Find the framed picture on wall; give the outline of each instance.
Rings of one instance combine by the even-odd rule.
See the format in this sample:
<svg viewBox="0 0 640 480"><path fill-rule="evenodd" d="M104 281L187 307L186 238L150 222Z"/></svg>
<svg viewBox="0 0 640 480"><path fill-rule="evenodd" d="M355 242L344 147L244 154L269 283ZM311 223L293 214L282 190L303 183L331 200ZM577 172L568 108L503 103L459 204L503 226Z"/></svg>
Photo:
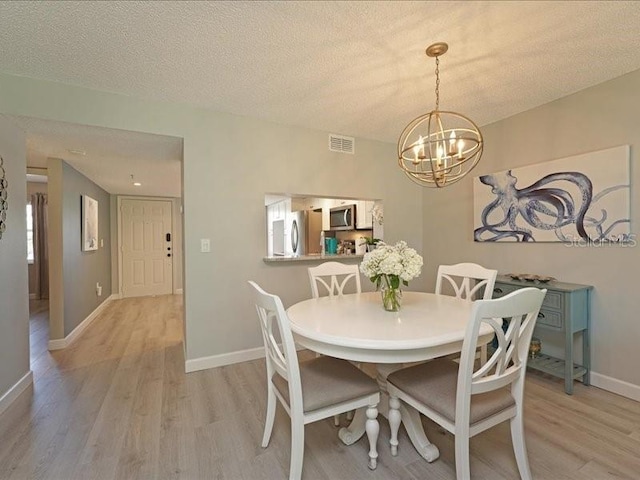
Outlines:
<svg viewBox="0 0 640 480"><path fill-rule="evenodd" d="M560 242L579 245L602 244L624 244L632 241L630 225L630 148L628 144L615 147L480 176L474 180L474 241L479 242Z"/></svg>
<svg viewBox="0 0 640 480"><path fill-rule="evenodd" d="M98 201L87 195L82 195L82 251L92 251L98 249Z"/></svg>

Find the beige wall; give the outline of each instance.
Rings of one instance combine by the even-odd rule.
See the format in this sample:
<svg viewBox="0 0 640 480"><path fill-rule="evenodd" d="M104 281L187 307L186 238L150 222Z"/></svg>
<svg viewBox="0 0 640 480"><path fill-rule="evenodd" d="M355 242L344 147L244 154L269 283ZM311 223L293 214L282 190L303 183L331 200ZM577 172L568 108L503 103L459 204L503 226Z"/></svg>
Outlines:
<svg viewBox="0 0 640 480"><path fill-rule="evenodd" d="M30 202L30 198L32 194L37 193L45 193L46 195L48 187L47 183L33 182L27 182L27 202Z"/></svg>
<svg viewBox="0 0 640 480"><path fill-rule="evenodd" d="M309 296L305 265L268 266L261 260L266 252L264 194L268 192L304 193L319 196L381 198L385 207L385 238L389 241L404 239L420 250L422 243L422 222L421 190L406 179L397 167L395 145L360 139L356 140L356 155L330 153L327 148L328 133L278 125L250 118L212 112L189 107L153 102L32 79L0 75L0 112L99 126L182 137L184 141L183 183L185 271L184 278L186 325L186 358L190 360L260 347L262 343L253 306L246 302L248 290L247 280L256 280L269 290L282 296L287 305ZM211 238L212 253L199 253L200 238ZM412 288L424 288L424 279L413 281Z"/></svg>
<svg viewBox="0 0 640 480"><path fill-rule="evenodd" d="M185 141L185 239L187 255L185 287L188 314L194 319L198 319L202 334L193 339L190 334L188 348L191 356L199 357L206 352L228 352L261 346L261 341L256 323L254 307L246 302L248 290L247 280L251 279L281 296L286 306L310 296L306 265L282 265L266 264L261 260L266 250L264 194L270 192L303 193L318 196L369 198L382 198L385 208L385 236L388 241L404 239L421 249L421 222L420 189L409 182L397 167L394 145L356 139L356 155L333 154L327 150L327 133L267 123L255 119L210 114L207 134L211 141L212 152L207 157L198 157L194 163L189 156L189 143ZM210 238L213 254L198 253L200 238ZM412 286L419 289L421 281L414 281ZM193 279L207 279L194 284ZM250 131L251 142L245 141Z"/></svg>
<svg viewBox="0 0 640 480"><path fill-rule="evenodd" d="M6 408L8 401L1 401L7 392L29 373L29 332L28 289L26 251L26 219L25 215L26 203L26 147L24 133L16 127L4 116L0 115L0 156L4 159L3 167L8 185L8 206L5 231L0 240L0 411Z"/></svg>
<svg viewBox="0 0 640 480"><path fill-rule="evenodd" d="M605 385L611 378L630 383L629 389L640 394L640 351L638 347L640 324L637 319L637 275L640 270L640 247L570 248L558 243L532 244L502 244L473 243L472 238L472 177L452 187L439 191L425 190L423 194L424 208L424 249L431 261L426 262L429 288L433 288L437 264L472 261L498 269L501 273L526 272L553 276L564 281L594 285L592 332L592 360L595 384ZM528 165L625 144L631 145L631 195L632 231L637 233L640 219L640 199L635 190L640 181L640 169L636 168L640 139L638 116L640 109L640 70L483 128L486 145L484 156L472 176Z"/></svg>
<svg viewBox="0 0 640 480"><path fill-rule="evenodd" d="M62 200L50 198L51 202L61 201L63 206L62 215L62 223L63 267L62 276L64 287L64 335L67 336L111 295L110 196L107 192L65 162L59 159L48 159L48 167L54 162L62 162ZM98 202L98 249L93 251L82 251L82 211L81 204L83 195L88 195ZM101 297L96 294L96 286L98 282L102 287ZM54 324L55 319L51 315L49 323Z"/></svg>
<svg viewBox="0 0 640 480"><path fill-rule="evenodd" d="M503 272L522 271L552 275L564 280L595 285L593 331L593 366L600 378L609 377L640 386L640 372L633 367L639 360L636 346L640 325L635 319L634 286L639 259L637 248L570 249L558 244L516 245L472 243L472 195L471 178L444 190L424 190L408 181L397 168L393 144L357 139L355 156L327 152L327 132L314 131L183 106L159 103L31 79L0 75L0 113L25 115L84 124L176 136L184 139L183 183L185 268L186 359L193 360L261 346L253 307L246 302L247 280L252 279L282 297L286 306L308 296L305 265L267 265L262 260L265 248L263 195L267 192L302 193L319 196L381 198L385 206L385 240L405 239L425 255L423 276L410 286L415 289L433 288L437 264L468 260L493 266ZM636 120L640 105L640 71L483 128L487 148L475 175L629 143L633 164L640 135ZM212 253L199 253L200 238L211 238ZM633 226L638 222L638 198L632 191ZM633 182L637 184L639 172L632 167Z"/></svg>

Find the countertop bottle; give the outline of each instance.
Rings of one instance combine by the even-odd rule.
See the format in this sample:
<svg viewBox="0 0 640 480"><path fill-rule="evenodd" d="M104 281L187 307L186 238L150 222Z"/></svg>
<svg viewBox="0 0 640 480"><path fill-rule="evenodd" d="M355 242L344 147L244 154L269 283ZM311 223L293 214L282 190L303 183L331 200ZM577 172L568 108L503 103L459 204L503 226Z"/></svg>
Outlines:
<svg viewBox="0 0 640 480"><path fill-rule="evenodd" d="M321 231L320 237L321 255L325 256L325 235L324 231Z"/></svg>

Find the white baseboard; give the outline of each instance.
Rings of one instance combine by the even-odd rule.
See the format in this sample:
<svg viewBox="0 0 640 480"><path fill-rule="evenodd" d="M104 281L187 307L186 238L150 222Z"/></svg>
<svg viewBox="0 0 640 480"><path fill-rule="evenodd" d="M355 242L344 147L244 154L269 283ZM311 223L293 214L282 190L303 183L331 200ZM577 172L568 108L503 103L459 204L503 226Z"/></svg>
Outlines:
<svg viewBox="0 0 640 480"><path fill-rule="evenodd" d="M75 341L106 306L110 301L114 300L115 295L111 295L92 312L68 335L62 339L57 339L49 340L48 345L48 350L56 350L65 348Z"/></svg>
<svg viewBox="0 0 640 480"><path fill-rule="evenodd" d="M121 299L123 298L121 293L114 293L108 298L112 300Z"/></svg>
<svg viewBox="0 0 640 480"><path fill-rule="evenodd" d="M4 394L0 398L0 415L17 399L19 395L27 389L33 382L33 374L31 370L26 374Z"/></svg>
<svg viewBox="0 0 640 480"><path fill-rule="evenodd" d="M35 293L29 293L29 299L31 300L35 300L37 296L37 294Z"/></svg>
<svg viewBox="0 0 640 480"><path fill-rule="evenodd" d="M183 290L181 287L180 289L176 289L174 293L174 294L178 295L182 295L183 294Z"/></svg>
<svg viewBox="0 0 640 480"><path fill-rule="evenodd" d="M591 372L590 377L591 385L625 397L633 400L640 401L640 386L636 385L617 379L600 374L595 372Z"/></svg>
<svg viewBox="0 0 640 480"><path fill-rule="evenodd" d="M198 371L247 361L263 358L265 355L264 347L258 347L229 353L198 358L185 361L185 369L186 373Z"/></svg>
<svg viewBox="0 0 640 480"><path fill-rule="evenodd" d="M264 346L255 348L244 350L223 354L197 358L185 361L185 372L188 373L223 366L254 360L265 357ZM296 351L306 350L304 348L296 344Z"/></svg>

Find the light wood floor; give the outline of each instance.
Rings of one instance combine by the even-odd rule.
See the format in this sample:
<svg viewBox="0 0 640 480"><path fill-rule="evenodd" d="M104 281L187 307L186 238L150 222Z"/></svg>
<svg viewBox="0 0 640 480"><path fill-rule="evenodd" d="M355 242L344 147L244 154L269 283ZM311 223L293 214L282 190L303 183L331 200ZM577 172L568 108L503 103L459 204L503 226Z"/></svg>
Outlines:
<svg viewBox="0 0 640 480"><path fill-rule="evenodd" d="M260 447L265 406L265 368L261 360L189 374L184 374L180 296L115 300L70 348L52 353L46 352L46 313L35 308L32 323L34 390L24 393L0 418L0 479L230 479L279 479L287 477L289 458L289 419L279 406L271 444L266 450ZM533 373L528 376L525 411L528 450L534 479L640 479L640 404L595 388L576 385L574 396L565 395L560 381ZM454 479L453 438L424 419L429 438L441 449L441 458L432 464L423 461L411 447L403 431L398 457L391 457L387 447L389 432L387 421L381 420L378 470L370 471L366 468L367 451L365 438L350 448L339 443L331 419L307 426L303 479ZM473 478L494 480L518 478L506 423L471 439L471 470Z"/></svg>

